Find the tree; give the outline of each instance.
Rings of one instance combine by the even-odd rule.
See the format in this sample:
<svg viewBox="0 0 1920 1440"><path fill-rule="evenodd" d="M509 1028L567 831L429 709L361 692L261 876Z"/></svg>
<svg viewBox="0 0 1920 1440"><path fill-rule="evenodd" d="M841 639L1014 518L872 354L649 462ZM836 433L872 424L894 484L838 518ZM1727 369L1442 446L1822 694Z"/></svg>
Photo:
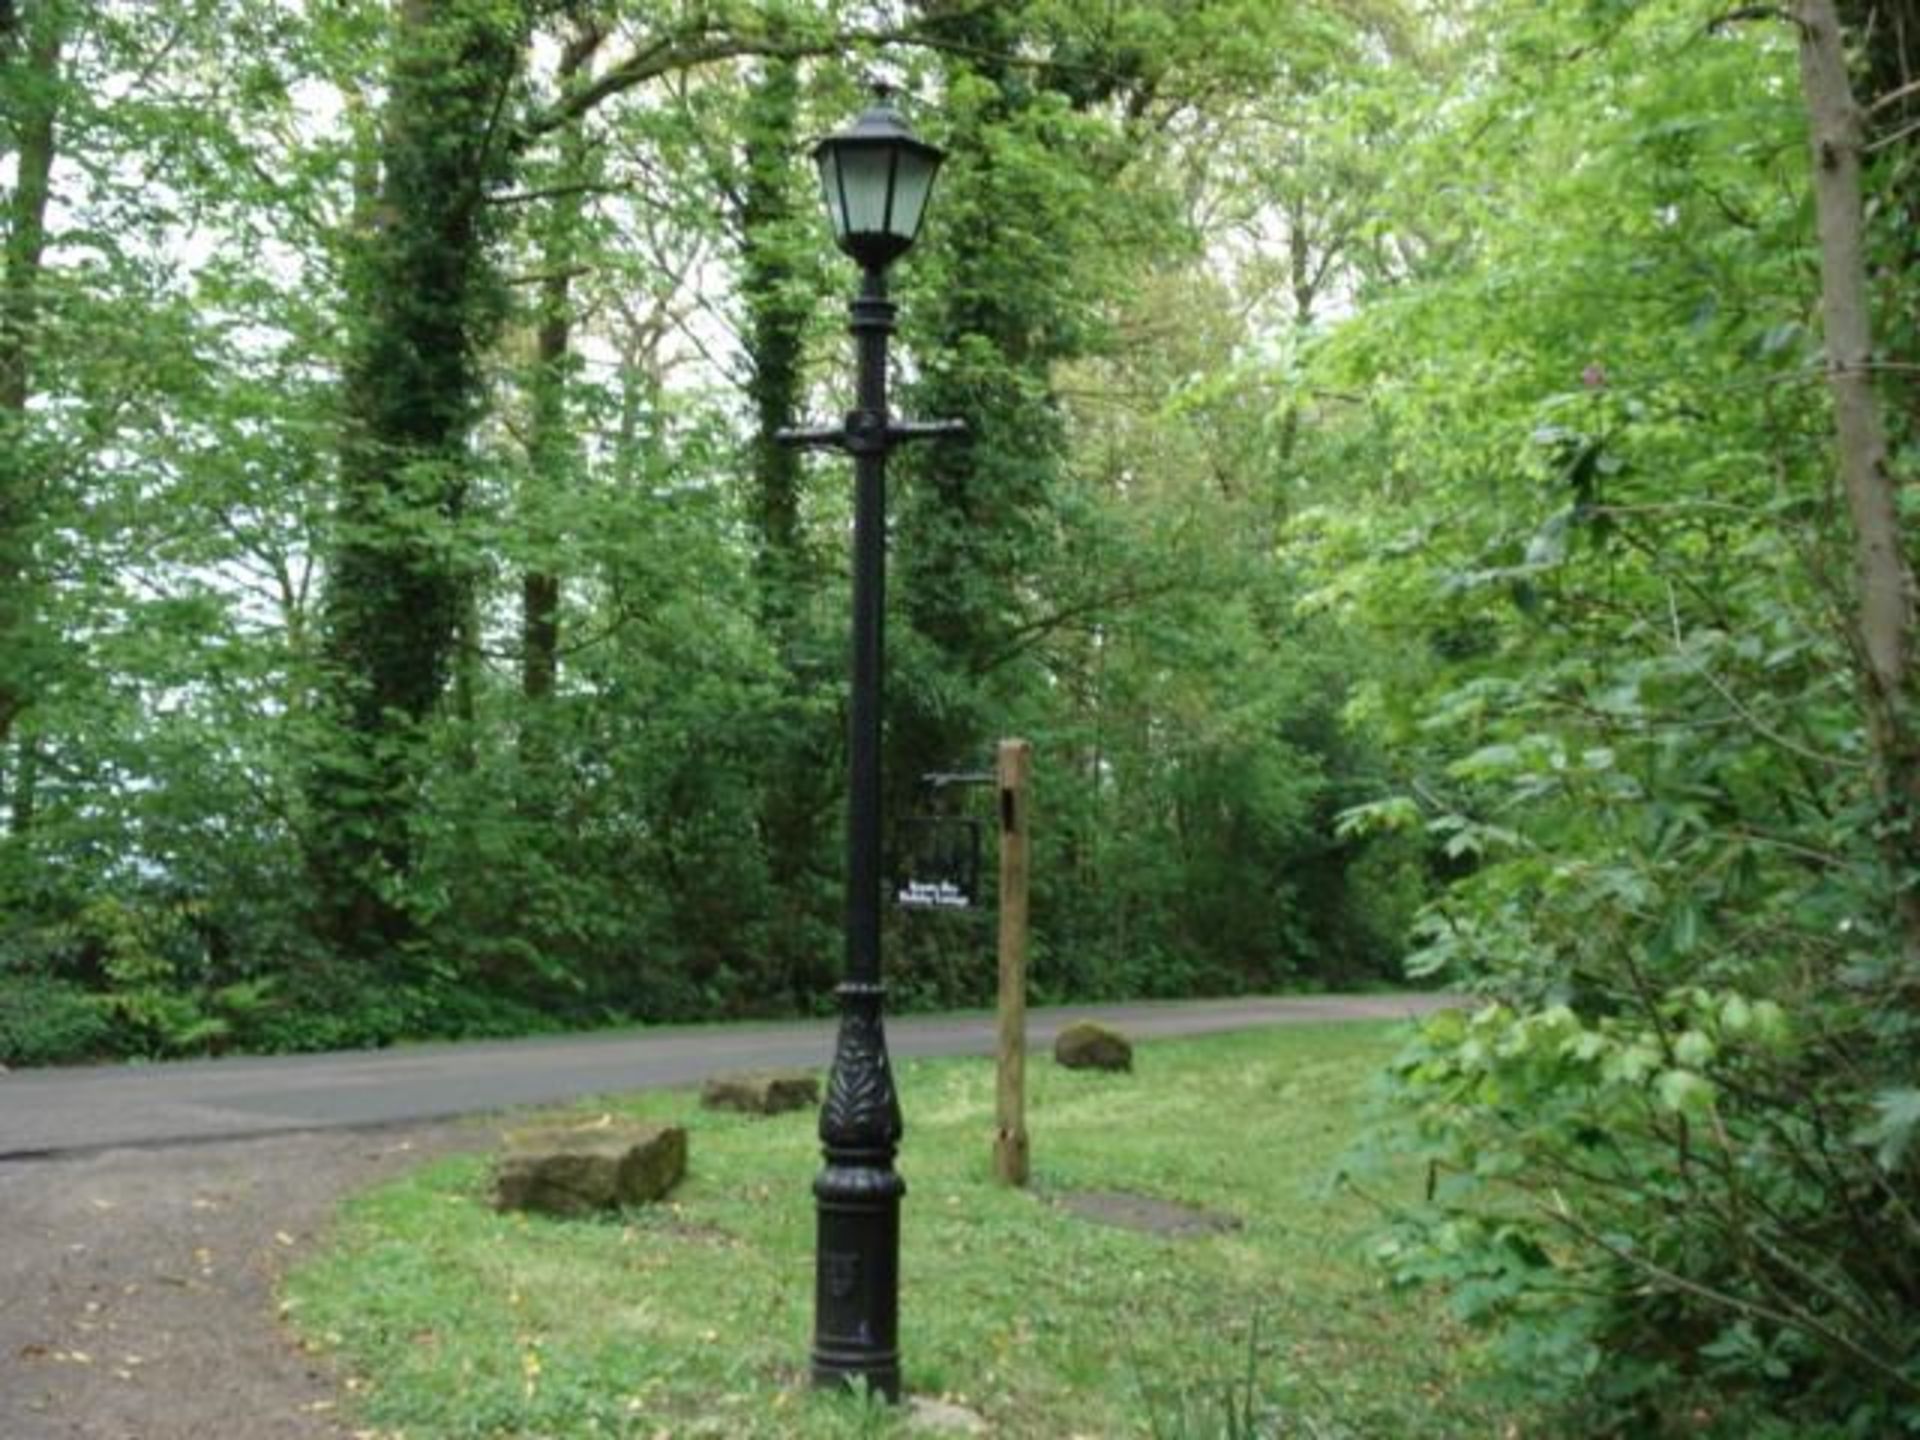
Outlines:
<svg viewBox="0 0 1920 1440"><path fill-rule="evenodd" d="M644 16L508 0L361 0L302 9L272 0L102 1L62 33L50 89L33 80L27 26L77 7L7 7L6 93L55 98L42 242L25 289L0 276L5 338L28 377L7 434L9 564L0 591L11 830L0 858L0 990L22 977L25 1010L92 1018L47 1042L148 1052L344 1044L630 1016L688 1018L819 1005L833 967L845 487L766 442L776 428L838 404L839 298L798 138L839 122L876 64L916 88L953 156L926 240L902 270L909 410L976 421L974 449L921 455L897 471L897 810L926 769L973 763L1007 729L1035 736L1072 879L1053 886L1043 940L1073 958L1051 973L1084 994L1377 969L1380 939L1352 921L1347 872L1375 847L1330 835L1328 814L1374 761L1336 725L1355 660L1330 622L1294 628L1291 563L1276 562L1272 405L1287 383L1257 364L1263 324L1205 276L1210 233L1181 204L1208 115L1248 145L1294 143L1287 107L1236 130L1257 95L1282 81L1302 102L1376 23L1242 0L1166 5L657 4ZM983 972L957 944L914 951L902 991L929 1002L977 995ZM16 159L39 111L6 107L8 240L30 241L34 167ZM1177 310L1198 307L1191 345L1167 343Z"/></svg>
<svg viewBox="0 0 1920 1440"><path fill-rule="evenodd" d="M380 188L371 230L359 238L349 283L357 326L344 372L341 496L326 591L327 648L332 667L331 704L341 728L340 747L318 758L310 789L314 813L310 840L321 934L344 954L386 963L411 934L402 896L414 853L407 826L420 760L421 733L442 695L469 600L459 526L469 485L466 444L478 397L480 355L498 314L496 283L488 253L487 193L507 164L511 89L518 72L523 22L513 9L478 0L408 0L398 15L381 137Z"/></svg>
<svg viewBox="0 0 1920 1440"><path fill-rule="evenodd" d="M806 397L806 348L823 300L817 208L799 187L803 89L800 66L792 59L774 58L756 68L741 116L740 174L734 187L747 396L753 407L747 508L753 534L754 572L763 626L786 675L779 725L766 746L760 826L776 908L763 933L773 980L803 1008L820 1004L828 992L834 890L829 859L830 816L840 791L842 740L829 699L817 603L823 589L816 544L809 534L803 502L806 471L799 451L777 441L778 432L799 423Z"/></svg>
<svg viewBox="0 0 1920 1440"><path fill-rule="evenodd" d="M473 482L468 440L482 398L483 358L502 309L490 193L515 171L530 146L577 129L596 108L646 82L738 56L824 54L840 42L830 29L769 27L756 12L721 18L700 5L661 15L655 29L595 71L587 64L601 44L579 32L554 96L521 104L515 91L530 14L523 6L480 0L407 0L394 29L371 227L358 238L350 280L353 339L342 380L341 495L325 593L332 712L340 740L316 756L308 792L313 814L308 838L319 932L336 950L364 961L387 956L418 938L406 904L415 855L408 829L423 771L425 733L455 669L456 649L477 653L470 527L462 524ZM546 684L550 635L558 594L554 575L536 569L523 589L523 662L536 689ZM564 348L565 294L550 289L545 334ZM550 412L535 424L550 461L559 442ZM560 393L550 384L538 384L536 410ZM553 218L552 240L568 228L563 214Z"/></svg>

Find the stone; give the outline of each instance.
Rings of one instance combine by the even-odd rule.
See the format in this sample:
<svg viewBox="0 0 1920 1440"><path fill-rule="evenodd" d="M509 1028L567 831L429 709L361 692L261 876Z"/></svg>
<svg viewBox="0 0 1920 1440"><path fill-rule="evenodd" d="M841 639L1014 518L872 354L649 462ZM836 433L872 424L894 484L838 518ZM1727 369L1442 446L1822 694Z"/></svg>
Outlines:
<svg viewBox="0 0 1920 1440"><path fill-rule="evenodd" d="M908 1400L907 1428L912 1432L951 1435L986 1435L991 1433L986 1421L974 1411L952 1401L912 1395Z"/></svg>
<svg viewBox="0 0 1920 1440"><path fill-rule="evenodd" d="M686 1129L678 1126L603 1119L582 1125L541 1127L509 1133L493 1172L493 1206L500 1211L525 1211L556 1216L581 1216L652 1202L664 1197L685 1174L688 1148Z"/></svg>
<svg viewBox="0 0 1920 1440"><path fill-rule="evenodd" d="M769 1115L818 1106L820 1102L820 1083L816 1074L805 1069L758 1072L735 1072L712 1077L703 1086L701 1103L704 1108L729 1110L760 1115Z"/></svg>
<svg viewBox="0 0 1920 1440"><path fill-rule="evenodd" d="M1133 1054L1131 1043L1117 1031L1092 1021L1079 1021L1067 1026L1059 1032L1055 1040L1054 1059L1065 1068L1113 1071L1131 1071Z"/></svg>

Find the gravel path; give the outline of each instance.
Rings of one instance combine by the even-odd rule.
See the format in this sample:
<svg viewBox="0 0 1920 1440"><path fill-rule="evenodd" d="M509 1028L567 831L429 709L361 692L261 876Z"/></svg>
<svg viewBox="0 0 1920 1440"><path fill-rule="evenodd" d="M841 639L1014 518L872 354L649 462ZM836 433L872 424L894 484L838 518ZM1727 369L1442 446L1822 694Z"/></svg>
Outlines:
<svg viewBox="0 0 1920 1440"><path fill-rule="evenodd" d="M0 1438L12 1440L341 1440L352 1433L335 1420L338 1388L276 1323L275 1286L287 1262L312 1243L341 1197L441 1152L488 1143L488 1131L469 1121L371 1131L332 1131L145 1149L118 1149L74 1158L0 1164Z"/></svg>
<svg viewBox="0 0 1920 1440"><path fill-rule="evenodd" d="M442 1152L490 1145L495 1130L481 1120L424 1117L652 1084L685 1083L746 1061L825 1064L828 1028L760 1027L409 1050L382 1054L0 1075L0 1440L349 1440L334 1379L278 1325L274 1290L287 1264L317 1240L339 1199ZM1141 1037L1337 1019L1397 1017L1438 1008L1445 998L1399 995L1113 1007L1035 1013L1030 1042L1038 1050L1065 1015L1106 1015ZM939 1017L890 1025L896 1055L982 1053L990 1048L990 1017Z"/></svg>

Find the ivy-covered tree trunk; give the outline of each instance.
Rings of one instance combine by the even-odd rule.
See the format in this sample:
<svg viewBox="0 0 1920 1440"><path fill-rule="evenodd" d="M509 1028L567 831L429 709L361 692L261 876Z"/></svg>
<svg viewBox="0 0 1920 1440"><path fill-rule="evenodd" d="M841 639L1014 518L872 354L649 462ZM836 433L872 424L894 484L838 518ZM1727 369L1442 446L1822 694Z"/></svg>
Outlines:
<svg viewBox="0 0 1920 1440"><path fill-rule="evenodd" d="M13 0L0 0L0 105L4 105L14 162L13 188L7 198L4 268L0 273L0 758L11 748L18 719L35 697L37 660L45 648L36 626L34 537L41 485L35 462L28 406L32 391L32 356L38 325L39 297L61 80L62 19L56 5L39 0L18 7ZM0 773L14 772L8 807L13 830L21 831L33 808L31 759L24 755L10 767L0 760Z"/></svg>
<svg viewBox="0 0 1920 1440"><path fill-rule="evenodd" d="M777 58L762 65L745 110L745 171L740 220L743 253L741 296L747 317L748 390L754 409L752 516L763 611L776 630L791 622L807 571L800 529L800 497L803 469L798 451L776 442L776 433L794 423L801 402L801 360L811 298L802 284L795 242L791 176L797 144L799 76L796 62Z"/></svg>
<svg viewBox="0 0 1920 1440"><path fill-rule="evenodd" d="M448 683L470 584L460 527L468 489L468 434L480 385L479 353L496 317L495 280L488 260L484 197L505 155L507 101L519 64L522 37L516 8L485 0L405 0L399 13L382 137L380 190L372 230L360 237L350 277L351 339L344 379L340 490L324 605L333 717L339 733L311 773L309 854L316 886L318 932L339 954L365 959L385 957L411 934L403 895L413 856L410 830L423 730Z"/></svg>
<svg viewBox="0 0 1920 1440"><path fill-rule="evenodd" d="M1052 34L1044 11L926 4L926 32L945 53L949 159L938 180L925 252L912 258L930 277L904 310L923 378L911 388L911 407L922 416L965 418L973 433L968 444L920 447L902 458L897 553L901 609L916 643L895 648L904 657L890 707L890 807L896 817L915 805L923 773L982 767L1025 687L1013 662L1045 624L1034 621L1063 530L1058 506L1067 450L1066 424L1055 386L1057 367L1090 351L1104 196L1129 151L1108 104L1132 84L1138 54L1109 53L1071 29ZM1044 66L1017 60L1022 51L1053 56Z"/></svg>
<svg viewBox="0 0 1920 1440"><path fill-rule="evenodd" d="M741 254L740 298L745 317L748 387L754 418L748 503L761 621L787 672L783 725L768 751L761 786L760 824L777 912L766 934L770 977L802 1007L824 995L833 955L825 825L839 790L838 728L814 701L826 678L809 657L808 599L818 576L803 533L801 498L805 472L799 452L776 441L777 432L794 424L804 404L803 352L818 285L819 221L812 207L798 214L794 188L801 96L799 64L791 58L773 58L759 66L744 110L743 169L738 219Z"/></svg>
<svg viewBox="0 0 1920 1440"><path fill-rule="evenodd" d="M1003 223L1037 199L1033 174L1023 174L995 139L1018 128L1036 94L1033 77L1009 62L1022 37L1017 9L957 9L934 16L929 28L956 57L950 62L950 159L938 181L930 238L936 283L917 294L918 353L926 378L912 390L914 409L927 416L966 418L974 434L969 444L922 447L902 458L897 553L901 604L928 668L903 672L890 708L890 788L896 815L910 805L921 773L972 767L983 759L993 723L980 687L1011 634L1018 581L1028 570L1062 455L1063 431L1050 391L1050 367L1060 356L1058 313L1046 266L1062 261L1069 237L1042 216L1027 214L1018 228ZM1014 248L1037 230L1047 230L1045 266Z"/></svg>

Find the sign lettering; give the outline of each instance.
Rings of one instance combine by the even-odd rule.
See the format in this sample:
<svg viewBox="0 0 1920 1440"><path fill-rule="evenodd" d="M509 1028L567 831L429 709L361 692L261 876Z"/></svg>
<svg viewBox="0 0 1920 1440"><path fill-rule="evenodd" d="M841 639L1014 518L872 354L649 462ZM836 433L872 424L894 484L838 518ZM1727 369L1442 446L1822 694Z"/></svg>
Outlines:
<svg viewBox="0 0 1920 1440"><path fill-rule="evenodd" d="M972 900L960 886L949 880L929 881L908 880L896 891L896 904L911 908L968 908Z"/></svg>

